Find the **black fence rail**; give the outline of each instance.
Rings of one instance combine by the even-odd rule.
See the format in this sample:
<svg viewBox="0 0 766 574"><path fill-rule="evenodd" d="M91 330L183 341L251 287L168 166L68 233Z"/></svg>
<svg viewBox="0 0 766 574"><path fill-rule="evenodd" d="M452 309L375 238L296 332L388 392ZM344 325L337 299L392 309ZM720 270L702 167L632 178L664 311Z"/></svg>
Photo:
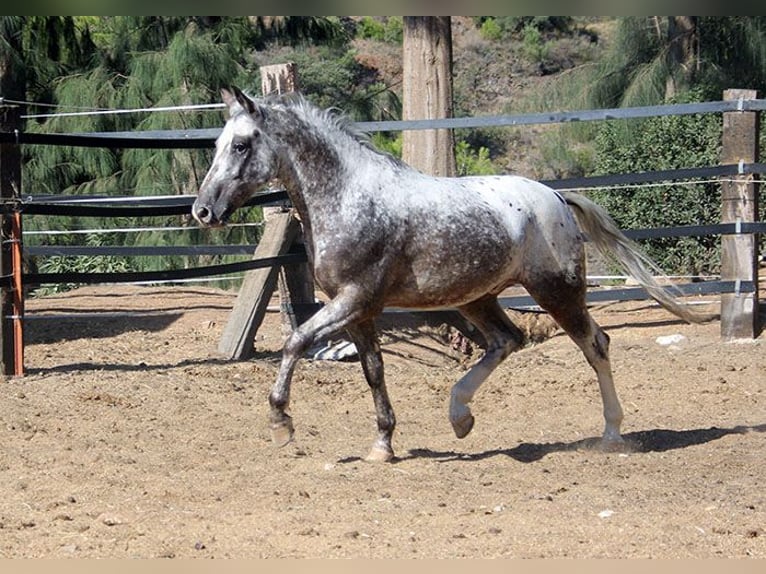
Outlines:
<svg viewBox="0 0 766 574"><path fill-rule="evenodd" d="M30 255L131 255L136 256L226 254L250 254L255 245L148 247L31 246L24 250L21 237L13 237L11 219L27 215L93 217L151 217L189 214L194 196L154 197L34 196L25 197L20 194L20 165L16 174L5 169L9 162L18 161L20 145L54 145L132 148L212 148L221 128L195 130L65 134L28 133L17 130L0 131L0 164L6 173L2 180L0 211L6 238ZM306 252L293 252L277 257L187 269L131 273L25 273L9 264L10 255L7 246L3 251L0 287L3 291L3 364L6 373L19 372L18 364L10 370L9 334L23 317L23 303L9 301L18 296L16 286L64 283L104 283L174 281L235 273L266 267L288 265L306 261ZM740 97L716 102L594 110L446 119L375 122L359 122L359 129L369 132L446 128L508 127L525 125L656 117L662 116L718 113L758 113L766 109L766 100ZM738 158L736 162L712 166L543 181L555 189L587 189L716 178L730 178L748 185L757 185L756 175L766 174L766 164ZM633 239L712 235L750 237L766 232L766 225L757 221L737 221L705 225L683 226L665 228L623 230ZM719 281L694 282L679 287L686 294L755 294L757 316L757 277L723 278ZM631 300L649 298L641 287L588 292L588 301ZM285 205L289 200L283 190L272 190L255 196L246 206ZM502 303L512 307L529 307L535 304L529 297L505 298ZM748 135L757 140L757 132Z"/></svg>
<svg viewBox="0 0 766 574"><path fill-rule="evenodd" d="M157 198L148 197L72 196L30 196L16 203L6 203L1 206L4 212L20 211L23 215L45 215L110 218L188 215L195 196L181 196ZM766 163L750 163L608 175L542 181L554 189L588 189L662 182L687 181L692 179L766 173ZM169 281L240 272L265 267L256 260L189 269L160 272L143 272L112 274L96 273L26 273L23 277L24 285L34 285L64 283L104 283ZM254 252L256 245L126 246L43 246L25 246L25 254L36 256L92 256L97 255L132 256L248 255ZM715 224L622 230L634 240L670 237L766 233L766 223L754 222ZM289 200L285 190L272 190L255 195L243 207L289 205ZM305 252L289 254L276 259L270 264L283 265L306 261ZM720 292L727 292L731 282L710 282L709 290L720 284ZM8 287L10 277L0 277L0 287ZM619 301L621 291L612 290L613 296Z"/></svg>

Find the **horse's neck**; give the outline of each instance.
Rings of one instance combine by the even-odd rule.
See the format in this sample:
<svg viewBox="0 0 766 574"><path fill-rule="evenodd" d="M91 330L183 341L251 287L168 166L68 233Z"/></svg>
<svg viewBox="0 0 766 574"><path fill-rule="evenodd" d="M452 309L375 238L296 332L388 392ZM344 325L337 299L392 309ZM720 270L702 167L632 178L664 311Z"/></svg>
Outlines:
<svg viewBox="0 0 766 574"><path fill-rule="evenodd" d="M338 148L327 142L324 136L312 133L294 121L285 124L279 135L283 143L278 177L286 189L291 201L305 223L310 224L311 219L319 212L326 211L338 203L344 180L348 171Z"/></svg>
<svg viewBox="0 0 766 574"><path fill-rule="evenodd" d="M304 241L309 251L309 257L313 260L313 222L324 218L325 205L331 205L337 203L337 199L331 196L335 188L326 179L326 175L321 174L317 177L311 177L317 170L302 163L297 163L302 154L302 146L291 146L284 151L284 155L280 160L280 166L277 177L285 189L293 207L297 212L303 229Z"/></svg>
<svg viewBox="0 0 766 574"><path fill-rule="evenodd" d="M361 142L352 134L346 133L336 126L315 124L312 118L299 117L288 112L281 115L277 129L273 132L282 142L280 168L278 176L285 188L304 225L310 232L313 222L321 220L335 220L337 213L344 210L346 201L357 202L360 194L372 193L372 187L379 187L383 182L401 177L402 173L412 170L403 164L397 165L396 160L380 155Z"/></svg>
<svg viewBox="0 0 766 574"><path fill-rule="evenodd" d="M284 186L293 205L305 221L309 221L315 213L331 202L337 202L336 192L337 188L328 173L324 173L308 166L304 163L296 164L295 157L290 157L288 161L283 162L283 166L280 170L278 177ZM297 150L291 150L291 156L296 154Z"/></svg>

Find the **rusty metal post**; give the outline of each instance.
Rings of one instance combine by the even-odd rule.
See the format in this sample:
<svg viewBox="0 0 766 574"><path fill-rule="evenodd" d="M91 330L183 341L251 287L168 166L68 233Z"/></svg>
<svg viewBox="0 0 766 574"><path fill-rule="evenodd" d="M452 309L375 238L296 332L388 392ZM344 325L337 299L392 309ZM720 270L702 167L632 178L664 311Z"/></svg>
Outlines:
<svg viewBox="0 0 766 574"><path fill-rule="evenodd" d="M0 343L3 375L19 376L24 374L24 353L23 320L24 307L22 277L22 234L21 215L18 209L21 186L21 155L20 146L15 143L0 144L0 206L3 210L0 214L0 274L4 280L0 300ZM14 106L0 106L0 131L11 133L18 132L21 124L19 107Z"/></svg>

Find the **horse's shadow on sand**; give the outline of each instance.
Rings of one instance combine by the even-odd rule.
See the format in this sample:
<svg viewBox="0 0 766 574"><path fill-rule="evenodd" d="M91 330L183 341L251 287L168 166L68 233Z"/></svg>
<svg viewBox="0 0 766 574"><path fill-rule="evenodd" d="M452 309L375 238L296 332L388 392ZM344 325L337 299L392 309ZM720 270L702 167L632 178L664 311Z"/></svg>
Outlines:
<svg viewBox="0 0 766 574"><path fill-rule="evenodd" d="M523 463L531 463L542 459L548 455L559 452L592 451L631 453L663 452L708 443L733 434L745 434L751 432L766 433L766 424L752 426L739 425L731 428L721 428L715 427L677 431L666 429L655 429L624 434L625 443L619 448L603 448L600 438L591 438L570 442L536 443L522 443L515 447L507 449L495 449L477 453L461 453L453 451L437 451L429 449L411 449L408 454L395 459L401 461L419 458L430 458L443 462L466 461L477 461L500 456L506 456Z"/></svg>

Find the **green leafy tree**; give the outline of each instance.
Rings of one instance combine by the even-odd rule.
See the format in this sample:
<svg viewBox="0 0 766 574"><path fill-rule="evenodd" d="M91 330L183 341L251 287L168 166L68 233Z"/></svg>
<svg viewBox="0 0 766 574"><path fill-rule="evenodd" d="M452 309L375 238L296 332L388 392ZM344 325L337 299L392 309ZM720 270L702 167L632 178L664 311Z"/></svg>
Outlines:
<svg viewBox="0 0 766 574"><path fill-rule="evenodd" d="M255 31L246 19L128 17L91 20L80 22L95 29L100 52L92 58L91 67L62 76L56 82L52 97L62 109L128 109L185 105L195 103L219 103L219 87L235 82L242 84L247 77L246 48ZM37 193L91 195L166 195L195 193L209 164L210 150L165 149L155 150L36 146L28 150L29 156L24 172L27 190L33 185ZM50 132L97 132L214 127L220 126L220 115L213 113L174 111L145 114L99 114L56 117L30 126L31 131ZM158 232L113 236L108 240L118 244L132 244L137 239L146 245L166 245L166 233ZM53 218L46 221L45 226L84 225L98 227L114 225L110 220L81 222ZM128 226L179 225L179 217L125 222ZM206 243L212 232L191 225L184 241ZM135 270L156 267L155 262L147 258L135 258L131 262ZM182 260L163 261L165 268L185 265ZM72 241L62 235L47 242ZM32 218L26 228L33 229L39 218ZM258 212L241 212L246 216L258 218ZM82 257L80 265L87 266L88 260ZM180 218L181 224L189 218Z"/></svg>
<svg viewBox="0 0 766 574"><path fill-rule="evenodd" d="M58 105L60 111L134 109L220 102L220 88L235 83L257 94L258 65L265 63L259 56L266 50L276 56L307 53L313 55L300 66L310 98L352 109L357 119L373 119L377 105L391 109L385 86L378 84L373 73L356 62L348 46L351 30L348 19L329 17L129 17L79 17L56 20L0 19L0 29L16 55L26 53L36 81L24 79L22 93L35 100ZM24 188L33 194L124 195L195 194L210 163L212 150L162 149L156 150L37 146L28 146L24 174ZM221 126L221 113L175 111L150 113L88 114L40 118L30 122L28 130L44 133L190 129ZM115 235L104 239L112 244L139 245L170 245L178 243L256 243L262 228L231 226L223 231L201 229L186 216L122 221L127 227L188 225L187 233L157 231ZM31 217L25 225L27 230L112 226L113 220ZM147 257L128 260L133 269L169 268L217 262L228 259L204 257L199 259L167 258L161 262ZM237 211L233 223L259 223L261 209ZM46 238L48 243L71 243L79 240L62 235ZM37 85L48 87L46 92L32 89ZM28 48L35 39L34 50Z"/></svg>
<svg viewBox="0 0 766 574"><path fill-rule="evenodd" d="M624 140L619 122L605 123L595 141L597 153L595 172L599 174L622 173L710 166L718 163L720 154L721 124L718 115L698 115L657 117L646 120L636 138L628 142ZM591 197L608 210L621 228L629 229L711 224L719 222L721 197L719 182L691 182L591 191ZM642 241L649 255L668 272L683 274L713 273L719 271L720 259L719 237L714 236L657 238ZM684 100L699 99L700 93L689 93Z"/></svg>

